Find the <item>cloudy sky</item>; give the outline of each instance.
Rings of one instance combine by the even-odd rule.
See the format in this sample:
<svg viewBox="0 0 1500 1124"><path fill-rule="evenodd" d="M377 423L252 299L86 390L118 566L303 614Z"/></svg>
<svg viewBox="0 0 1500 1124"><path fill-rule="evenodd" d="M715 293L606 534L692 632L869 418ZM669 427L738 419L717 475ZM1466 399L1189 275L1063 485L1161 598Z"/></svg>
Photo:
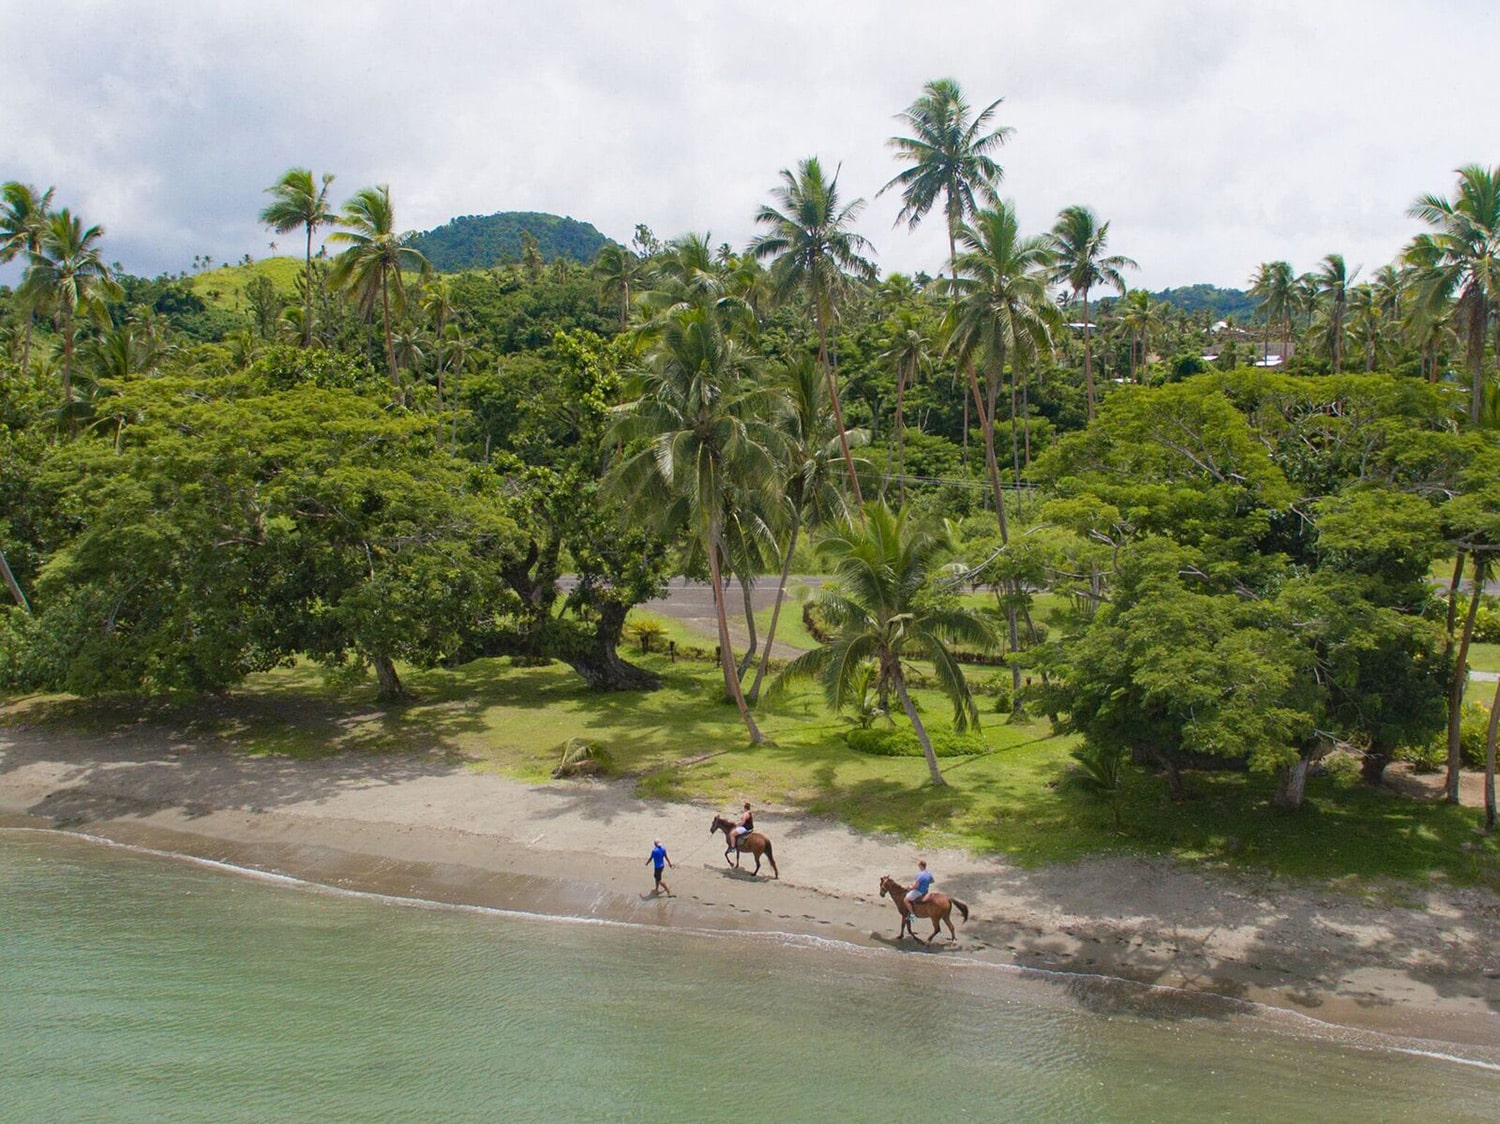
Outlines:
<svg viewBox="0 0 1500 1124"><path fill-rule="evenodd" d="M1041 232L1066 204L1085 203L1110 224L1111 249L1141 263L1131 283L1153 289L1202 281L1242 288L1258 262L1284 257L1302 272L1333 251L1368 270L1390 260L1418 227L1404 212L1419 193L1451 193L1458 165L1500 163L1493 80L1500 25L1492 0L1021 0L960 3L904 0L604 0L388 2L384 0L0 0L0 178L57 187L56 201L106 228L105 257L141 274L187 269L199 253L221 261L268 254L271 235L256 223L266 187L291 165L335 173L335 202L370 184L389 183L401 228L426 229L463 214L535 209L573 216L624 242L641 222L665 238L695 230L741 247L781 170L812 154L840 170L841 195L869 201L859 223L883 271L938 271L947 250L940 215L911 232L893 227L899 199L875 193L900 169L885 143L926 80L954 77L978 107L1003 96L995 120L1016 130L999 156L1024 229Z"/></svg>

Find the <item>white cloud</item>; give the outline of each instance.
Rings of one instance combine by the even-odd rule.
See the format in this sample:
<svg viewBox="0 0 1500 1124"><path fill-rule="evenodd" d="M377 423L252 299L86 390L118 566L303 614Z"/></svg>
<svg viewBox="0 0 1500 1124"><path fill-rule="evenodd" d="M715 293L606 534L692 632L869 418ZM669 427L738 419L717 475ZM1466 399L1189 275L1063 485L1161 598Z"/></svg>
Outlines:
<svg viewBox="0 0 1500 1124"><path fill-rule="evenodd" d="M956 77L977 107L1004 95L996 120L1017 129L1001 155L1009 194L1029 229L1045 228L1062 206L1081 201L1111 223L1112 247L1142 263L1133 280L1153 288L1202 280L1241 287L1259 261L1285 256L1300 271L1331 251L1370 269L1390 259L1415 229L1404 208L1421 191L1449 192L1459 163L1498 163L1485 66L1452 66L1453 42L1472 60L1495 57L1500 27L1480 0L1329 2L966 3L844 2L430 3L421 8L379 0L119 3L52 0L45 21L19 0L0 0L0 39L11 45L0 95L0 176L58 188L57 199L107 229L106 253L137 273L182 269L199 252L223 260L264 253L271 236L254 221L266 186L294 164L337 173L336 199L370 183L390 183L402 226L425 229L460 214L529 208L573 215L622 240L642 221L666 237L692 230L742 245L780 170L811 154L840 167L843 195L871 200L862 225L884 269L937 271L947 248L937 216L912 233L891 228L900 200L875 193L898 169L883 142L900 127L895 117L931 77Z"/></svg>

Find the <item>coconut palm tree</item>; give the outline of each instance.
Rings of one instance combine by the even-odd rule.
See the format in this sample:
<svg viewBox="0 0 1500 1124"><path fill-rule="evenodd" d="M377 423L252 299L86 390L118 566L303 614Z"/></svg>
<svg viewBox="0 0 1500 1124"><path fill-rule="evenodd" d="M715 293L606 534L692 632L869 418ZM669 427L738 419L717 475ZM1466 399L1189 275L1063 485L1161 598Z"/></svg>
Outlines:
<svg viewBox="0 0 1500 1124"><path fill-rule="evenodd" d="M625 331L628 326L633 291L638 289L645 272L645 264L640 257L621 245L610 242L600 249L593 264L593 273L605 298L618 307L620 315L620 331Z"/></svg>
<svg viewBox="0 0 1500 1124"><path fill-rule="evenodd" d="M393 337L393 310L404 308L406 293L402 278L402 270L416 270L424 276L431 270L428 261L419 251L405 244L406 236L396 232L388 185L361 189L346 203L338 221L342 228L330 235L329 241L349 246L334 261L330 279L336 287L350 292L360 313L367 319L371 318L377 303L381 311L384 344L390 380L400 396L400 384Z"/></svg>
<svg viewBox="0 0 1500 1124"><path fill-rule="evenodd" d="M931 368L937 350L937 346L920 311L912 306L899 309L889 323L887 335L878 342L882 350L878 358L894 370L896 377L896 395L893 433L899 504L905 504L904 441L905 434L904 401L906 389Z"/></svg>
<svg viewBox="0 0 1500 1124"><path fill-rule="evenodd" d="M763 206L754 219L768 230L753 240L748 251L758 259L771 259L770 275L774 293L782 299L801 292L812 316L818 337L818 360L828 382L830 398L851 489L857 503L862 502L858 478L847 440L835 369L830 359L829 338L852 275L873 282L877 270L863 255L869 243L850 228L864 206L863 199L840 205L836 174L827 179L816 156L802 160L795 173L783 168L781 185L771 193L777 206Z"/></svg>
<svg viewBox="0 0 1500 1124"><path fill-rule="evenodd" d="M1295 276L1291 265L1283 260L1261 263L1251 281L1250 295L1259 300L1259 310L1265 321L1268 335L1275 329L1280 329L1282 367L1287 363L1293 310L1295 306Z"/></svg>
<svg viewBox="0 0 1500 1124"><path fill-rule="evenodd" d="M1092 366L1092 351L1089 294L1093 288L1106 285L1123 295L1127 287L1120 271L1129 268L1138 268L1137 263L1123 255L1106 255L1109 223L1100 224L1092 211L1084 206L1074 205L1062 209L1050 235L1049 246L1052 257L1051 275L1053 282L1067 285L1075 300L1081 300L1083 305L1085 380L1088 419L1095 415L1096 397Z"/></svg>
<svg viewBox="0 0 1500 1124"><path fill-rule="evenodd" d="M1013 131L1010 127L987 128L1002 98L994 101L973 117L958 82L949 78L928 81L919 97L898 118L908 126L912 136L889 138L887 144L910 165L880 189L877 195L899 187L904 203L896 221L914 229L941 199L947 224L951 263L955 257L959 230L978 208L975 195L993 202L995 189L1003 178L1003 170L990 154L1004 144Z"/></svg>
<svg viewBox="0 0 1500 1124"><path fill-rule="evenodd" d="M55 189L49 187L45 193L38 193L34 187L15 181L8 181L0 189L0 263L8 262L24 255L28 261L39 252L51 209L51 202ZM35 313L33 308L28 305L20 361L22 369L29 367L30 352Z"/></svg>
<svg viewBox="0 0 1500 1124"><path fill-rule="evenodd" d="M778 380L776 390L782 395L777 420L783 471L781 497L786 533L780 577L763 655L746 698L755 703L768 668L791 567L802 528L822 526L847 518L850 513L838 484L842 443L834 432L834 420L826 382L815 363L805 357L788 365ZM847 435L851 445L863 441L868 435L862 430Z"/></svg>
<svg viewBox="0 0 1500 1124"><path fill-rule="evenodd" d="M985 455L1002 541L1009 541L1004 501L995 448L994 426L999 390L1010 362L1011 378L1013 465L1019 475L1015 426L1017 409L1015 368L1047 350L1063 319L1048 293L1049 250L1046 238L1021 236L1013 204L1002 202L980 213L958 233L961 251L954 262L955 276L946 286L954 298L948 320L948 347L959 366L967 369L985 443ZM981 394L974 363L982 362L986 378L985 392Z"/></svg>
<svg viewBox="0 0 1500 1124"><path fill-rule="evenodd" d="M106 300L121 298L122 290L100 253L99 243L104 229L96 224L85 228L81 220L65 208L49 215L36 252L29 254L30 264L20 291L31 306L52 310L63 342L62 386L64 411L72 400L72 379L78 316L84 315L102 323L107 317Z"/></svg>
<svg viewBox="0 0 1500 1124"><path fill-rule="evenodd" d="M642 328L643 334L652 335L674 318L692 309L710 309L730 335L743 336L753 332L756 318L751 308L738 294L733 271L712 246L710 234L692 233L673 240L664 247L647 263L642 280L643 290L638 301L647 319Z"/></svg>
<svg viewBox="0 0 1500 1124"><path fill-rule="evenodd" d="M333 225L334 218L328 199L329 188L335 177L329 173L322 174L320 187L315 185L312 172L303 168L291 168L267 191L274 199L261 211L260 218L263 223L278 233L284 234L300 228L305 231L305 306L303 311L302 346L310 346L313 321L312 308L313 279L311 243L318 227Z"/></svg>
<svg viewBox="0 0 1500 1124"><path fill-rule="evenodd" d="M1434 229L1420 237L1414 254L1410 249L1407 258L1415 263L1414 279L1420 304L1429 312L1444 304L1453 303L1455 320L1463 334L1471 380L1470 418L1475 424L1479 423L1483 394L1483 359L1489 322L1500 302L1500 167L1486 168L1476 164L1458 168L1457 193L1453 199L1424 194L1407 211Z"/></svg>
<svg viewBox="0 0 1500 1124"><path fill-rule="evenodd" d="M1341 254L1329 254L1323 260L1314 276L1318 304L1323 314L1323 339L1330 358L1332 372L1341 372L1347 328L1350 288L1359 270L1349 271Z"/></svg>
<svg viewBox="0 0 1500 1124"><path fill-rule="evenodd" d="M865 669L873 662L879 680L895 692L920 742L934 786L945 785L929 735L908 692L906 666L913 657L931 662L938 685L954 705L954 726L961 731L978 724L979 715L962 670L947 645L955 641L986 649L994 646L994 633L976 612L946 604L932 593L931 584L940 559L951 548L945 533L902 510L894 512L879 500L866 505L863 521L847 520L819 544L818 551L832 562L838 587L825 589L815 602L818 613L835 630L832 640L791 662L777 678L775 689L804 677L821 682L829 705L837 710L858 694Z"/></svg>
<svg viewBox="0 0 1500 1124"><path fill-rule="evenodd" d="M668 533L686 525L692 532L708 564L718 626L720 658L726 694L736 703L754 745L764 740L743 695L729 637L722 567L726 549L726 509L739 489L760 489L767 493L765 507L779 480L773 438L764 422L764 392L754 384L752 355L727 334L711 308L693 308L664 321L639 379L640 395L621 409L605 437L606 447L628 449L609 477L608 488L628 504L637 517Z"/></svg>
<svg viewBox="0 0 1500 1124"><path fill-rule="evenodd" d="M1113 311L1116 321L1128 335L1130 342L1130 373L1132 382L1139 382L1138 363L1143 364L1149 352L1151 333L1164 325L1159 306L1151 302L1149 293L1144 290L1130 290L1115 304Z"/></svg>

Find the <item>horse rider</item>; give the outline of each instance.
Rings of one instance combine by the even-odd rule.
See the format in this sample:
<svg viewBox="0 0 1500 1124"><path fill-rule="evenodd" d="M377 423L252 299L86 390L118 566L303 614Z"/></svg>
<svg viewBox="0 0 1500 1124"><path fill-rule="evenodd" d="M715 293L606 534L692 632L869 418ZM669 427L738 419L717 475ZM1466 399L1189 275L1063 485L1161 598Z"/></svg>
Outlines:
<svg viewBox="0 0 1500 1124"><path fill-rule="evenodd" d="M738 819L736 826L732 829L729 841L732 847L737 847L740 837L749 833L754 830L753 816L750 803L746 801L743 805L743 810Z"/></svg>
<svg viewBox="0 0 1500 1124"><path fill-rule="evenodd" d="M914 925L917 919L914 909L915 904L925 899L935 880L934 875L928 870L926 860L918 860L918 872L915 883L905 896L909 921Z"/></svg>

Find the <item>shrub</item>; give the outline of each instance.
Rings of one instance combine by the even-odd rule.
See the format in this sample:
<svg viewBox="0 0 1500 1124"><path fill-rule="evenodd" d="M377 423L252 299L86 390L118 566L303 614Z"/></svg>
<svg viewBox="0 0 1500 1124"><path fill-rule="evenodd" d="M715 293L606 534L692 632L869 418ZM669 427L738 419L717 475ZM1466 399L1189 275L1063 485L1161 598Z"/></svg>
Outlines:
<svg viewBox="0 0 1500 1124"><path fill-rule="evenodd" d="M654 649L658 650L663 646L659 642L666 636L666 625L654 618L644 616L631 621L626 629L639 645L641 653L648 653Z"/></svg>
<svg viewBox="0 0 1500 1124"><path fill-rule="evenodd" d="M613 766L612 756L601 746L580 738L571 738L563 747L560 763L552 772L554 778L600 775L608 772Z"/></svg>
<svg viewBox="0 0 1500 1124"><path fill-rule="evenodd" d="M1489 710L1475 702L1464 702L1461 716L1461 760L1464 765L1473 768L1483 768L1489 717ZM1398 759L1411 762L1417 772L1430 772L1445 768L1447 759L1447 734L1445 729L1424 746L1402 748L1396 755Z"/></svg>
<svg viewBox="0 0 1500 1124"><path fill-rule="evenodd" d="M895 757L922 757L922 749L914 729L908 725L850 729L845 735L846 742L855 751L874 756ZM988 747L974 735L941 728L927 730L937 757L956 757L977 755L990 751Z"/></svg>

